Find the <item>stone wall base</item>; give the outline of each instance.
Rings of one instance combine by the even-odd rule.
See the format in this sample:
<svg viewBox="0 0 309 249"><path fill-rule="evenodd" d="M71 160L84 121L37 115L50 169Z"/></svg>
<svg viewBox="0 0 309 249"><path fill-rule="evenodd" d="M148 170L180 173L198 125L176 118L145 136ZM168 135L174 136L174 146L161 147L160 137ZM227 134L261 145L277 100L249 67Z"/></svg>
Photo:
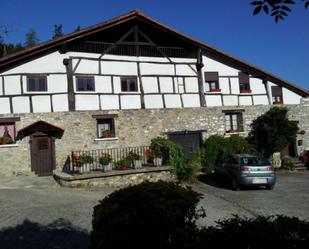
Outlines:
<svg viewBox="0 0 309 249"><path fill-rule="evenodd" d="M83 179L69 180L59 177L55 176L55 178L60 185L64 187L76 188L99 189L108 187L117 188L122 188L126 187L130 185L136 185L141 183L145 181L154 182L161 181L175 182L176 178L168 171L159 171L157 172L146 172L133 174L121 175L105 176L97 178L89 178Z"/></svg>

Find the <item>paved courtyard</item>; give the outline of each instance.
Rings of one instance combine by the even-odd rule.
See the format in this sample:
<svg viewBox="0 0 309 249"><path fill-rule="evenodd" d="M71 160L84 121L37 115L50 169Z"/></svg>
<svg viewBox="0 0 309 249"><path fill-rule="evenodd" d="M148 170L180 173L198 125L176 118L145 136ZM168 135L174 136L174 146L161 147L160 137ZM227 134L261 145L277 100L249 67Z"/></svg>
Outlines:
<svg viewBox="0 0 309 249"><path fill-rule="evenodd" d="M73 248L80 249L87 248L89 233L91 229L92 208L105 196L113 191L113 189L91 191L80 189L68 189L59 187L51 177L38 178L34 177L20 176L13 178L0 179L0 244L2 249L13 248L11 249L42 248L50 249ZM252 189L236 192L230 190L226 184L217 181L211 176L204 178L202 182L195 184L194 189L204 194L204 199L199 203L206 209L207 217L199 221L199 225L214 225L216 220L236 214L249 217L261 215L283 214L309 220L309 171L290 173L282 172L278 174L278 181L274 190L270 191L262 189Z"/></svg>

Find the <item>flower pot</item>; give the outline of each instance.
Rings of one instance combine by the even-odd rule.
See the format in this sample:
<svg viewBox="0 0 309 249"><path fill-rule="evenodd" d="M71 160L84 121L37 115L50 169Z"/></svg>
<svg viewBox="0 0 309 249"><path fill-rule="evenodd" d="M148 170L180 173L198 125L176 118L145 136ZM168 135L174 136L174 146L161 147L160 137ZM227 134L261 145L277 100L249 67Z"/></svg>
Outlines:
<svg viewBox="0 0 309 249"><path fill-rule="evenodd" d="M112 164L110 163L106 165L103 165L103 169L105 173L106 172L112 171Z"/></svg>
<svg viewBox="0 0 309 249"><path fill-rule="evenodd" d="M120 166L120 170L128 170L130 168L128 166L124 165L122 166Z"/></svg>
<svg viewBox="0 0 309 249"><path fill-rule="evenodd" d="M162 158L154 158L153 161L154 166L162 166Z"/></svg>
<svg viewBox="0 0 309 249"><path fill-rule="evenodd" d="M134 169L141 169L142 167L142 160L135 160L133 161L134 167Z"/></svg>
<svg viewBox="0 0 309 249"><path fill-rule="evenodd" d="M82 172L80 173L86 173L90 172L90 168L91 164L84 164L79 168L82 168Z"/></svg>

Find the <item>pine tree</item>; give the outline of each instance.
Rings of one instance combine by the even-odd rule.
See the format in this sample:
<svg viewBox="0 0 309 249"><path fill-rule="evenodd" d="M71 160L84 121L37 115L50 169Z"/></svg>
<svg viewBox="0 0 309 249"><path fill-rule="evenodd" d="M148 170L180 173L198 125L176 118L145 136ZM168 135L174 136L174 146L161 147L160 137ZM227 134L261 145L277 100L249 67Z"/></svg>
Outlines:
<svg viewBox="0 0 309 249"><path fill-rule="evenodd" d="M52 38L53 39L55 39L64 35L62 29L62 24L55 24L54 27L54 32Z"/></svg>
<svg viewBox="0 0 309 249"><path fill-rule="evenodd" d="M37 44L39 40L37 36L37 34L35 30L33 29L31 29L26 35L26 40L24 44L25 47L28 48L33 46Z"/></svg>

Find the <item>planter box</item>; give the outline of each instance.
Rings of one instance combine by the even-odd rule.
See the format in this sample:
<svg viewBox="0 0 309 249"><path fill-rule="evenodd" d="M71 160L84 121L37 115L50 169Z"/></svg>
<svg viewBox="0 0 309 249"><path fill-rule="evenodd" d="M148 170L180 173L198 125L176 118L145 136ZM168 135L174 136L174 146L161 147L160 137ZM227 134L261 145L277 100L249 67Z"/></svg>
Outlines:
<svg viewBox="0 0 309 249"><path fill-rule="evenodd" d="M103 171L106 172L112 171L112 167L113 169L112 164L112 163L107 164L109 165L103 165Z"/></svg>
<svg viewBox="0 0 309 249"><path fill-rule="evenodd" d="M240 90L240 93L252 93L252 91L250 90Z"/></svg>
<svg viewBox="0 0 309 249"><path fill-rule="evenodd" d="M221 92L221 89L210 89L210 92Z"/></svg>
<svg viewBox="0 0 309 249"><path fill-rule="evenodd" d="M82 165L78 167L77 166L77 171L80 173L85 173L90 172L90 168L91 164L84 164Z"/></svg>
<svg viewBox="0 0 309 249"><path fill-rule="evenodd" d="M154 158L153 160L153 164L156 166L162 166L162 158Z"/></svg>
<svg viewBox="0 0 309 249"><path fill-rule="evenodd" d="M142 160L135 160L133 161L134 167L134 169L141 169L142 167Z"/></svg>

